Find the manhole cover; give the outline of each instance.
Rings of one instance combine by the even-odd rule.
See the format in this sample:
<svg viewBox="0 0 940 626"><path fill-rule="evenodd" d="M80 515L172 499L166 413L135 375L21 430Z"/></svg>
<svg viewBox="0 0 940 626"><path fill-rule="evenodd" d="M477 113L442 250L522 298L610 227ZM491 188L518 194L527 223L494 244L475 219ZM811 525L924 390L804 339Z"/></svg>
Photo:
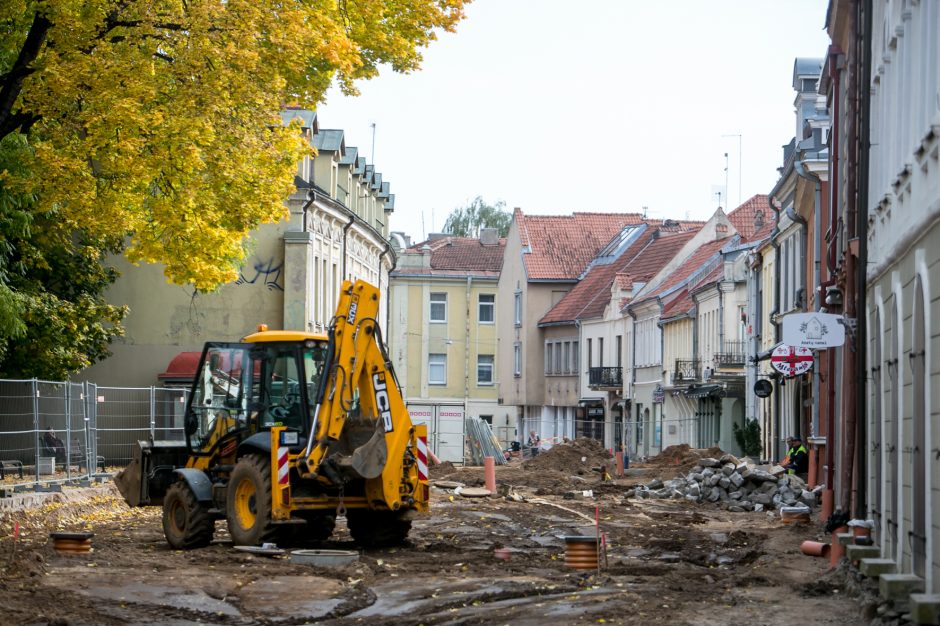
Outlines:
<svg viewBox="0 0 940 626"><path fill-rule="evenodd" d="M310 549L306 550L293 550L290 557L291 562L297 564L323 566L340 566L349 564L357 561L359 557L359 553L355 551L335 550L323 550Z"/></svg>
<svg viewBox="0 0 940 626"><path fill-rule="evenodd" d="M261 546L248 546L244 545L240 546L234 546L234 549L240 551L262 556L276 556L283 555L287 552L283 549L277 548L276 545L271 544L271 545L266 544Z"/></svg>

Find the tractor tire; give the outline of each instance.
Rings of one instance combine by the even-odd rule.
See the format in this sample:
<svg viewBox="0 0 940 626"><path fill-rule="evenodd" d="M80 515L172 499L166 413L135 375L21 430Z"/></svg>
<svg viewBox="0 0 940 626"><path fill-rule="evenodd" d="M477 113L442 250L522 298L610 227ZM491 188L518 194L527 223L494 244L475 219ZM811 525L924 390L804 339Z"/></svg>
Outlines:
<svg viewBox="0 0 940 626"><path fill-rule="evenodd" d="M226 516L229 532L235 545L259 545L272 541L278 528L271 523L272 493L272 483L270 465L267 459L260 455L247 455L238 461L231 474L227 489L226 506Z"/></svg>
<svg viewBox="0 0 940 626"><path fill-rule="evenodd" d="M209 514L208 507L201 504L185 481L178 481L168 488L164 497L163 510L163 528L166 539L171 547L178 550L192 549L208 546L213 538L214 530L214 518Z"/></svg>
<svg viewBox="0 0 940 626"><path fill-rule="evenodd" d="M362 509L352 509L347 511L347 526L355 542L364 547L371 548L390 547L400 545L406 540L412 525L411 520L402 519L401 514L397 512Z"/></svg>

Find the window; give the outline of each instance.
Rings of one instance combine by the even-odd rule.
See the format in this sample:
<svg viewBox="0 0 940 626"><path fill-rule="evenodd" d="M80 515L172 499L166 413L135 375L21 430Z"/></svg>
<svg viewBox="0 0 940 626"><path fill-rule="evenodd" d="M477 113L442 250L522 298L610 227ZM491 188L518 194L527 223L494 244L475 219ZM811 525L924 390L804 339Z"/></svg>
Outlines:
<svg viewBox="0 0 940 626"><path fill-rule="evenodd" d="M616 339L616 355L615 359L617 368L622 367L622 353L623 349L622 342L622 336L617 334Z"/></svg>
<svg viewBox="0 0 940 626"><path fill-rule="evenodd" d="M592 339L588 337L587 342L587 354L586 356L587 368L590 369L592 365Z"/></svg>
<svg viewBox="0 0 940 626"><path fill-rule="evenodd" d="M435 323L446 323L447 319L447 293L430 293L430 322Z"/></svg>
<svg viewBox="0 0 940 626"><path fill-rule="evenodd" d="M481 323L491 324L495 322L495 294L479 294L478 315L478 321Z"/></svg>
<svg viewBox="0 0 940 626"><path fill-rule="evenodd" d="M516 326L521 326L522 322L522 305L521 292L516 292L514 300L514 322Z"/></svg>
<svg viewBox="0 0 940 626"><path fill-rule="evenodd" d="M485 422L491 426L492 426L493 420L493 416L491 415L479 415L480 419Z"/></svg>
<svg viewBox="0 0 940 626"><path fill-rule="evenodd" d="M514 344L513 363L513 369L515 377L521 377L521 344L518 342Z"/></svg>
<svg viewBox="0 0 940 626"><path fill-rule="evenodd" d="M598 342L598 366L603 368L604 364L604 339L599 337Z"/></svg>
<svg viewBox="0 0 940 626"><path fill-rule="evenodd" d="M553 373L553 343L546 343L545 350L545 374L548 375Z"/></svg>
<svg viewBox="0 0 940 626"><path fill-rule="evenodd" d="M429 354L428 371L428 383L433 384L442 385L446 384L446 354Z"/></svg>
<svg viewBox="0 0 940 626"><path fill-rule="evenodd" d="M553 371L557 374L563 373L563 364L561 359L562 355L562 347L560 342L555 342L555 348L554 367Z"/></svg>
<svg viewBox="0 0 940 626"><path fill-rule="evenodd" d="M493 385L494 355L478 355L477 362L477 385Z"/></svg>
<svg viewBox="0 0 940 626"><path fill-rule="evenodd" d="M571 373L570 352L570 342L564 342L563 347L563 356L562 360L563 364L563 373L567 374Z"/></svg>
<svg viewBox="0 0 940 626"><path fill-rule="evenodd" d="M575 341L576 342L572 342L572 359L573 359L571 372L578 373L579 363L579 342Z"/></svg>

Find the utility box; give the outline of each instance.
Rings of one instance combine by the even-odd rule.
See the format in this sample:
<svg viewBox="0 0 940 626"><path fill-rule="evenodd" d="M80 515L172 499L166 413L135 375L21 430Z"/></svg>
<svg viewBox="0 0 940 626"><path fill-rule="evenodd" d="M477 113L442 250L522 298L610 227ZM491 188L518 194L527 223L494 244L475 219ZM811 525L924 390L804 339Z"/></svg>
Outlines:
<svg viewBox="0 0 940 626"><path fill-rule="evenodd" d="M39 475L46 476L54 474L55 468L55 457L38 457L38 471Z"/></svg>

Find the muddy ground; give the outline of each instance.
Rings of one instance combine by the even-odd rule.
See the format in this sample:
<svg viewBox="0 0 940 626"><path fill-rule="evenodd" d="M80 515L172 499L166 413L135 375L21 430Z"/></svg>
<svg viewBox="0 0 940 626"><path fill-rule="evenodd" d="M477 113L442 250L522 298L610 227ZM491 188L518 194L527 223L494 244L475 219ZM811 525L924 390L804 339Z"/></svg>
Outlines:
<svg viewBox="0 0 940 626"><path fill-rule="evenodd" d="M234 550L220 521L213 546L189 552L172 551L163 539L159 509L127 509L110 482L94 488L67 489L63 500L11 510L0 507L0 624L393 624L657 624L862 624L858 602L842 593L838 573L826 574L828 562L799 554L801 540L822 538L820 525L784 526L774 513L729 513L707 505L668 500L624 500L626 487L659 476L667 479L689 462L695 451L630 470L625 478L603 483L595 468L609 461L604 451L580 440L536 457L497 468L497 479L506 497L465 498L445 488L433 488L432 515L415 522L407 547L361 551L358 563L332 569L292 564L287 557L263 557ZM591 534L596 515L608 547L598 570L579 572L566 568L563 536ZM89 530L95 533L91 554L64 556L54 552L47 534L54 530ZM432 469L432 479L478 485L483 478L481 469L445 466ZM323 548L356 550L341 519L332 540ZM12 531L18 521L21 533L14 546Z"/></svg>

